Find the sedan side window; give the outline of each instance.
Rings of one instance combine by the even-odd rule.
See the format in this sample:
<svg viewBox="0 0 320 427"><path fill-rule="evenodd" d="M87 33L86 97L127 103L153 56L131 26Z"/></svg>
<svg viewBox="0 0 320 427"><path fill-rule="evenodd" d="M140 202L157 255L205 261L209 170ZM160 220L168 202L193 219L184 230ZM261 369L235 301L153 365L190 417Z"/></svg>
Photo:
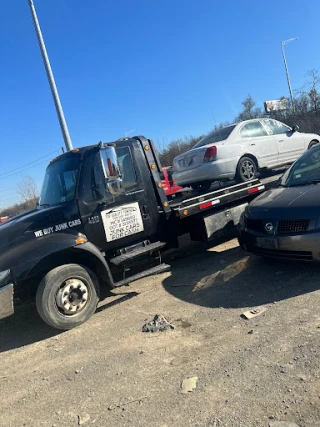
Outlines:
<svg viewBox="0 0 320 427"><path fill-rule="evenodd" d="M246 124L241 128L240 133L241 137L244 138L260 137L264 136L268 136L267 132L266 131L260 122L256 121L257 122L250 122Z"/></svg>
<svg viewBox="0 0 320 427"><path fill-rule="evenodd" d="M264 124L267 128L269 133L275 135L282 134L286 133L290 131L290 128L284 124L275 120L270 119L266 119L265 121L264 119Z"/></svg>

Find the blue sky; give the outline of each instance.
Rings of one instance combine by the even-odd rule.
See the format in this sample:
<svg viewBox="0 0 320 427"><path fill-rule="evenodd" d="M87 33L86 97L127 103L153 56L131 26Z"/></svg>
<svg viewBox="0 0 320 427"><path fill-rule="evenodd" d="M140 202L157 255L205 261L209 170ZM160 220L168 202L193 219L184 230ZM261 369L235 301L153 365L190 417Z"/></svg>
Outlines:
<svg viewBox="0 0 320 427"><path fill-rule="evenodd" d="M181 137L206 133L218 122L232 119L241 109L241 101L250 93L261 108L264 100L277 98L288 93L280 45L280 41L295 37L300 39L285 46L293 89L299 89L307 79L307 70L320 68L320 32L319 27L320 1L200 0L119 0L115 2L104 0L34 0L74 147L120 138L133 129L135 134L142 134L162 144ZM0 21L0 91L1 95L0 114L0 208L11 204L17 200L16 185L26 175L31 175L40 186L47 161L58 153L63 142L34 30L27 0L2 1Z"/></svg>

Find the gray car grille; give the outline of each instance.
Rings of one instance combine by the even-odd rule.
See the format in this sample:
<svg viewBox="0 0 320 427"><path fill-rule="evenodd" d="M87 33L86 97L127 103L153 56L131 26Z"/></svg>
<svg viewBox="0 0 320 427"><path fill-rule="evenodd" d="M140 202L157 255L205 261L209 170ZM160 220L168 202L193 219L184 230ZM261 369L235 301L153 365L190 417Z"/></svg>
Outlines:
<svg viewBox="0 0 320 427"><path fill-rule="evenodd" d="M277 234L284 234L289 233L302 232L307 231L309 226L310 220L308 219L304 219L300 220L279 220L277 232L279 233Z"/></svg>

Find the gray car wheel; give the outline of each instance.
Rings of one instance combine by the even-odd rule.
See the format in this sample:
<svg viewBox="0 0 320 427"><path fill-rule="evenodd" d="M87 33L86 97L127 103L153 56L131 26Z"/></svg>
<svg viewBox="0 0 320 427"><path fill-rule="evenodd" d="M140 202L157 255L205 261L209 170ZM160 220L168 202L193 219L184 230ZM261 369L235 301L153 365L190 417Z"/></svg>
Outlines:
<svg viewBox="0 0 320 427"><path fill-rule="evenodd" d="M236 181L240 182L244 182L249 181L255 178L256 173L258 169L257 165L255 160L249 157L242 157L239 162L237 167L236 176Z"/></svg>
<svg viewBox="0 0 320 427"><path fill-rule="evenodd" d="M311 141L308 147L308 149L309 149L318 144L319 142L315 140Z"/></svg>

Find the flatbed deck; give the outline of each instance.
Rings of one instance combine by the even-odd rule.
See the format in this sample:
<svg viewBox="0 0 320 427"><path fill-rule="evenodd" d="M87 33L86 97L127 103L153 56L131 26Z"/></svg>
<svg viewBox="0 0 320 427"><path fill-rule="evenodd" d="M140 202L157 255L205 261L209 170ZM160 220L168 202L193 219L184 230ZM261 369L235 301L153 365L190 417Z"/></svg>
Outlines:
<svg viewBox="0 0 320 427"><path fill-rule="evenodd" d="M276 171L275 173L260 177L248 182L240 183L236 183L234 181L215 183L211 186L210 190L205 192L197 191L193 190L184 192L182 196L178 196L170 202L171 209L175 211L176 215L182 218L188 217L197 213L209 210L215 207L219 208L239 200L252 197L273 187L283 173L283 171Z"/></svg>

